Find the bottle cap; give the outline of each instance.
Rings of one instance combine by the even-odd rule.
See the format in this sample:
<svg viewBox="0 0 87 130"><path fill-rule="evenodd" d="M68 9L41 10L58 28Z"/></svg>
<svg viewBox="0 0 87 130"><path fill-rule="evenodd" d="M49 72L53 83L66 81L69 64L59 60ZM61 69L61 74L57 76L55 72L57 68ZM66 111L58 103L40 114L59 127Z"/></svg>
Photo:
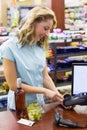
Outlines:
<svg viewBox="0 0 87 130"><path fill-rule="evenodd" d="M17 88L21 88L21 78L17 78Z"/></svg>

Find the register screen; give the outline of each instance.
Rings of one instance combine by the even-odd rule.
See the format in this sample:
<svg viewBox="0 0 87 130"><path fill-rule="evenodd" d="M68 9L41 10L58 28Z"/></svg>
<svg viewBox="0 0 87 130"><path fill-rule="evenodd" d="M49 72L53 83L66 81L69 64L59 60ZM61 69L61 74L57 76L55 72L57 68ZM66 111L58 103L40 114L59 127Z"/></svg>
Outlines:
<svg viewBox="0 0 87 130"><path fill-rule="evenodd" d="M87 64L85 63L86 64L82 63L81 64L79 63L77 64L73 64L72 67L73 65L72 74L72 95L73 95L77 94L82 93L86 94L87 92Z"/></svg>

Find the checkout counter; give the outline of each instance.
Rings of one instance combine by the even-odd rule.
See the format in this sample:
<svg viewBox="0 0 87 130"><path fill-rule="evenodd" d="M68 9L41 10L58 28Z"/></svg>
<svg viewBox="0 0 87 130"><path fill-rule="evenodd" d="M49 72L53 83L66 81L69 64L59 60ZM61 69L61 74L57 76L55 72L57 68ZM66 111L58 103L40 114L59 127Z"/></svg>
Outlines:
<svg viewBox="0 0 87 130"><path fill-rule="evenodd" d="M71 120L71 121L79 123L77 124L81 126L86 126L87 122L87 114L78 114L73 110L67 110L61 107L57 107L54 109L52 109L46 113L45 112L42 116L42 119L34 124L33 126L28 126L21 124L18 123L17 120L15 111L6 111L0 112L0 130L72 130L75 128L71 128L62 126L55 125L54 120L54 116L55 112L59 112L63 119ZM79 129L81 128L76 128L76 130L81 130ZM84 129L87 130L87 128ZM81 129L82 130L82 127Z"/></svg>

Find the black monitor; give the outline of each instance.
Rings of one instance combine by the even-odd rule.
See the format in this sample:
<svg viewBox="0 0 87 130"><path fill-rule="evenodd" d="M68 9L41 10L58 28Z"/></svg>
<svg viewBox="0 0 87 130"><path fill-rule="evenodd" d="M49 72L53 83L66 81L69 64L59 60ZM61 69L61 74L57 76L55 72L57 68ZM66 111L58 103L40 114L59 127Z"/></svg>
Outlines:
<svg viewBox="0 0 87 130"><path fill-rule="evenodd" d="M81 93L84 93L82 94L87 95L87 63L73 63L72 66L72 95L77 95Z"/></svg>

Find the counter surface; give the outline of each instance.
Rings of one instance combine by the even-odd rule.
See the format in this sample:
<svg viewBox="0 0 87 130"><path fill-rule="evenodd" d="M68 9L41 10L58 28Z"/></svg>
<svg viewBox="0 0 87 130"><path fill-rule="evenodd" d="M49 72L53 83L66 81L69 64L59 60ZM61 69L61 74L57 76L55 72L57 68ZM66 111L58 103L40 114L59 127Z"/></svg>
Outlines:
<svg viewBox="0 0 87 130"><path fill-rule="evenodd" d="M14 111L6 111L0 112L0 130L66 130L70 129L68 130L73 130L73 128L65 128L62 126L56 126L54 123L54 115L55 111L59 112L61 116L65 119L66 119L76 122L80 125L85 126L87 123L87 115L85 114L77 114L75 111L71 110L66 110L60 107L58 107L42 115L42 119L34 124L32 127L23 125L18 123L17 124L17 120L16 115ZM79 128L75 130L80 130L80 128ZM87 130L87 128L85 129Z"/></svg>

